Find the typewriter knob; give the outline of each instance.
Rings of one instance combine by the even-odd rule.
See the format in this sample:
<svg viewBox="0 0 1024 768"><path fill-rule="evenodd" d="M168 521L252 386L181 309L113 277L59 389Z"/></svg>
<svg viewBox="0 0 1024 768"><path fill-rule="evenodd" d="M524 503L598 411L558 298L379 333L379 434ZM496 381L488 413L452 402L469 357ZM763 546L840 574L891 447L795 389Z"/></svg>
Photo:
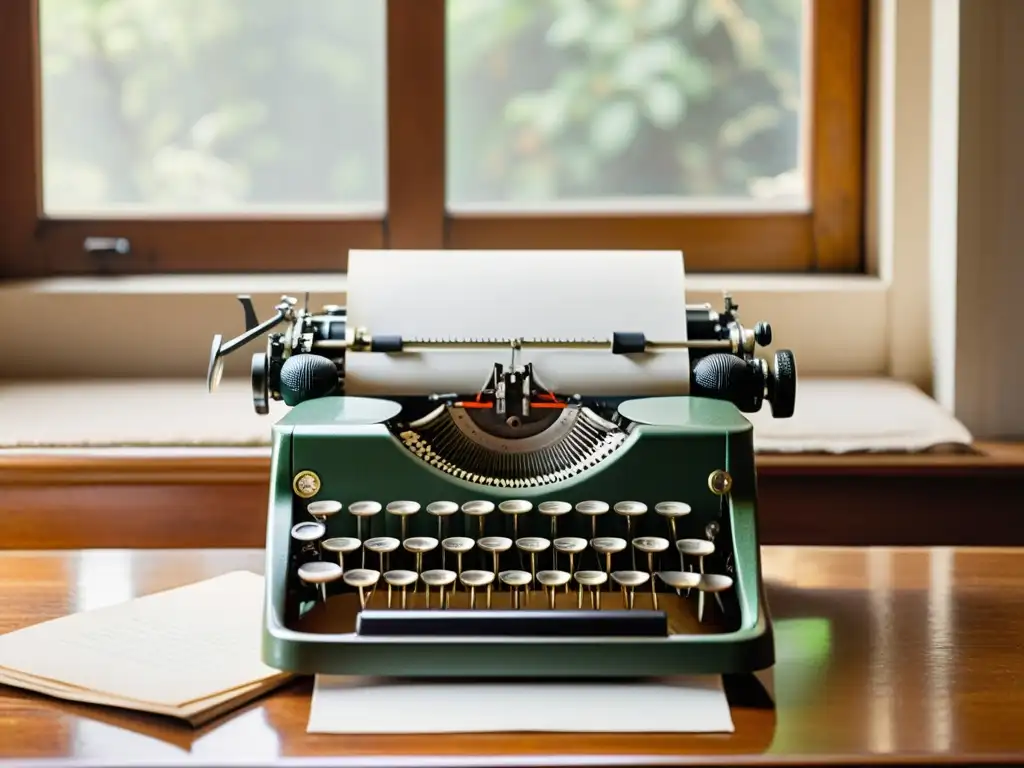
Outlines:
<svg viewBox="0 0 1024 768"><path fill-rule="evenodd" d="M789 350L780 350L774 354L774 373L768 378L768 397L774 418L789 418L793 415L795 408L796 382L796 367L794 353Z"/></svg>
<svg viewBox="0 0 1024 768"><path fill-rule="evenodd" d="M254 408L257 414L264 415L269 414L269 392L268 357L266 353L256 353L252 355L250 376L251 380L251 386Z"/></svg>
<svg viewBox="0 0 1024 768"><path fill-rule="evenodd" d="M755 342L760 346L766 347L770 345L773 339L771 326L768 322L760 321L755 324L754 333Z"/></svg>
<svg viewBox="0 0 1024 768"><path fill-rule="evenodd" d="M281 367L280 376L280 390L282 398L286 405L293 406L305 401L334 394L339 386L338 372L335 364L328 359L319 355L309 354L297 354L288 358Z"/></svg>

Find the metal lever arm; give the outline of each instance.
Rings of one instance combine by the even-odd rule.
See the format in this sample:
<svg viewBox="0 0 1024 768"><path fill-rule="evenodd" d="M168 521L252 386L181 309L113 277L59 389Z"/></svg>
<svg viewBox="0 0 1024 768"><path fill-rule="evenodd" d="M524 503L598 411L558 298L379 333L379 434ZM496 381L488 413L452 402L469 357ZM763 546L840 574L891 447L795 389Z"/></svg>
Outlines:
<svg viewBox="0 0 1024 768"><path fill-rule="evenodd" d="M251 321L255 319L255 313L252 309L251 299L247 296L240 296L239 299L243 306L247 328L246 332L224 343L220 334L215 335L212 343L207 376L207 383L208 391L212 392L219 383L223 369L223 358L269 331L287 319L291 313L294 302L285 301L275 306L275 313L272 317L253 327L248 327Z"/></svg>

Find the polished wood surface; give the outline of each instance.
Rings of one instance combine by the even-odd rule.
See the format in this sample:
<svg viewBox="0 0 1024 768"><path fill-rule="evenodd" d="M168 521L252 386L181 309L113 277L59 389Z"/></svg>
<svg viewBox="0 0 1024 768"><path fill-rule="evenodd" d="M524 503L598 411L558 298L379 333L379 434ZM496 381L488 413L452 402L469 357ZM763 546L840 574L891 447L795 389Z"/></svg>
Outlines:
<svg viewBox="0 0 1024 768"><path fill-rule="evenodd" d="M54 453L0 451L0 541L9 549L262 547L264 540L270 449L218 451L215 455L159 449L85 450ZM1024 529L1013 515L999 512L1017 508L1024 475L1024 444L981 443L974 454L826 455L762 455L758 456L759 527L764 544L930 546L959 545L1024 545ZM992 512L981 525L972 513L981 498Z"/></svg>
<svg viewBox="0 0 1024 768"><path fill-rule="evenodd" d="M733 702L734 735L489 735L358 737L305 734L311 682L303 679L198 731L172 721L62 702L8 688L0 688L0 755L16 761L37 758L104 761L242 762L264 764L290 759L332 757L332 763L395 765L430 756L447 759L445 764L484 764L513 755L517 764L704 762L812 763L845 762L1024 762L1024 551L974 549L823 549L767 547L764 552L764 570L775 625L778 661L773 674L778 708L772 710ZM9 552L0 556L0 632L205 578L236 568L262 570L262 552L241 550L182 551Z"/></svg>

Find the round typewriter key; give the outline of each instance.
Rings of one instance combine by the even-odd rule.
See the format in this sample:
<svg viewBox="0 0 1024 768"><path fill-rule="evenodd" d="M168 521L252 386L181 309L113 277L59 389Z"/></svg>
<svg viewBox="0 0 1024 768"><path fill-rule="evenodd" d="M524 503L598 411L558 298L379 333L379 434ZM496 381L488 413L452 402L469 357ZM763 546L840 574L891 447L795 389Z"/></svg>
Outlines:
<svg viewBox="0 0 1024 768"><path fill-rule="evenodd" d="M379 564L379 570L384 571L389 558L384 556L398 549L400 543L398 539L391 537L375 537L368 540L364 543L364 552L363 565L365 568L365 551L369 551L378 554Z"/></svg>
<svg viewBox="0 0 1024 768"><path fill-rule="evenodd" d="M363 519L377 515L381 511L382 506L379 502L373 501L358 501L349 505L349 514L357 518L357 537L363 539L362 525Z"/></svg>
<svg viewBox="0 0 1024 768"><path fill-rule="evenodd" d="M483 538L485 534L485 517L493 511L495 506L492 502L484 500L476 500L467 502L462 505L461 509L464 514L478 518L479 522L479 537Z"/></svg>
<svg viewBox="0 0 1024 768"><path fill-rule="evenodd" d="M489 536L479 540L477 544L481 550L492 554L493 562L493 570L497 579L499 572L499 568L500 554L510 549L513 543L511 539L505 537L495 536Z"/></svg>
<svg viewBox="0 0 1024 768"><path fill-rule="evenodd" d="M660 537L640 537L633 540L633 547L637 550L647 555L648 572L652 575L650 580L653 606L656 611L658 607L656 584L653 558L656 553L662 552L668 549L670 544L668 540Z"/></svg>
<svg viewBox="0 0 1024 768"><path fill-rule="evenodd" d="M416 573L422 572L422 558L424 553L432 551L437 547L439 543L437 539L432 537L414 537L403 540L403 548L416 555Z"/></svg>
<svg viewBox="0 0 1024 768"><path fill-rule="evenodd" d="M683 502L673 501L663 501L655 505L655 512L667 519L669 525L672 541L678 540L676 524L676 519L690 514L692 510L689 504Z"/></svg>
<svg viewBox="0 0 1024 768"><path fill-rule="evenodd" d="M487 607L490 608L491 604L491 585L494 580L494 574L489 571L477 570L469 570L460 574L459 578L462 584L470 590L470 609L475 609L476 605L476 588L487 586Z"/></svg>
<svg viewBox="0 0 1024 768"><path fill-rule="evenodd" d="M436 586L440 589L439 607L442 608L446 607L445 587L455 582L457 578L457 574L449 570L441 569L432 569L423 572L420 576L426 587L425 594L425 604L428 609L430 608L430 588Z"/></svg>
<svg viewBox="0 0 1024 768"><path fill-rule="evenodd" d="M344 573L343 578L346 584L359 590L360 602L362 609L366 609L366 602L365 589L376 585L379 580L381 575L379 571L364 569L354 569Z"/></svg>
<svg viewBox="0 0 1024 768"><path fill-rule="evenodd" d="M451 552L456 553L457 567L457 573L462 573L462 555L467 552L473 549L475 543L473 539L466 537L450 537L445 539L440 543L443 551L442 560L442 567L444 567L444 553Z"/></svg>
<svg viewBox="0 0 1024 768"><path fill-rule="evenodd" d="M438 521L437 535L439 539L443 538L445 523L445 518L455 514L459 510L459 506L455 502L449 501L436 501L428 504L426 508L427 513L436 517Z"/></svg>
<svg viewBox="0 0 1024 768"><path fill-rule="evenodd" d="M326 584L338 580L342 575L342 568L338 564L321 561L316 561L302 564L298 570L298 577L305 583L318 586L320 590L322 599L325 603L327 599Z"/></svg>
<svg viewBox="0 0 1024 768"><path fill-rule="evenodd" d="M321 548L327 551L336 553L338 555L339 565L343 570L344 567L344 555L354 551L360 547L361 543L359 539L350 537L333 537L322 541Z"/></svg>
<svg viewBox="0 0 1024 768"><path fill-rule="evenodd" d="M401 538L405 541L407 534L407 521L408 517L417 513L420 509L420 504L414 501L403 500L389 502L386 508L386 512L399 517L401 521Z"/></svg>
<svg viewBox="0 0 1024 768"><path fill-rule="evenodd" d="M392 608L392 587L399 587L402 589L401 596L401 609L407 608L407 594L406 587L416 583L418 577L417 573L407 570L392 570L384 573L383 577L388 586L388 591L387 604L388 608Z"/></svg>
<svg viewBox="0 0 1024 768"><path fill-rule="evenodd" d="M647 505L641 502L635 501L620 501L615 504L613 509L615 513L625 518L627 527L626 536L627 540L632 540L633 536L633 517L645 514L647 510ZM634 570L636 567L635 556L633 563Z"/></svg>
<svg viewBox="0 0 1024 768"><path fill-rule="evenodd" d="M583 587L587 587L591 597L591 607L594 609L600 609L600 601L601 597L599 587L608 581L608 574L602 571L592 570L582 570L575 573L574 577L579 585L578 596L578 608L582 610L583 592Z"/></svg>
<svg viewBox="0 0 1024 768"><path fill-rule="evenodd" d="M308 543L318 540L326 533L326 529L325 525L319 522L302 522L293 526L291 530L291 535L295 540Z"/></svg>
<svg viewBox="0 0 1024 768"><path fill-rule="evenodd" d="M683 589L690 589L696 587L700 581L700 574L692 572L680 571L662 571L657 574L658 578L670 587L679 591Z"/></svg>
<svg viewBox="0 0 1024 768"><path fill-rule="evenodd" d="M536 572L536 555L541 552L549 548L551 544L550 540L539 537L524 537L516 540L516 547L530 555L531 573L535 578Z"/></svg>
<svg viewBox="0 0 1024 768"><path fill-rule="evenodd" d="M650 579L650 574L641 571L631 570L625 571L616 571L611 574L611 578L620 585L623 595L624 606L631 610L634 606L634 592L635 588L644 584Z"/></svg>
<svg viewBox="0 0 1024 768"><path fill-rule="evenodd" d="M551 521L551 539L557 538L557 518L571 511L573 506L567 502L561 501L545 501L538 505L538 511L542 514L550 517Z"/></svg>
<svg viewBox="0 0 1024 768"><path fill-rule="evenodd" d="M525 500L507 500L502 502L498 505L498 509L504 514L513 516L513 538L518 538L519 533L518 524L519 515L527 513L533 508L533 504L529 501Z"/></svg>
<svg viewBox="0 0 1024 768"><path fill-rule="evenodd" d="M309 503L307 506L307 510L314 519L321 523L325 523L327 518L334 515L342 509L342 503L334 500L322 500Z"/></svg>
<svg viewBox="0 0 1024 768"><path fill-rule="evenodd" d="M586 540L578 537L562 537L553 540L553 545L555 552L554 562L557 569L557 553L564 553L568 555L569 561L569 573L574 573L574 561L575 555L581 552L585 549L587 544ZM565 590L568 591L568 583Z"/></svg>
<svg viewBox="0 0 1024 768"><path fill-rule="evenodd" d="M513 595L513 607L516 609L521 609L520 588L528 586L532 580L531 574L521 570L509 570L503 571L499 574L500 581L511 588Z"/></svg>
<svg viewBox="0 0 1024 768"><path fill-rule="evenodd" d="M609 579L609 589L611 585L610 579L611 577L612 556L626 549L627 543L625 540L617 537L598 537L591 541L591 547L600 555L605 555L605 572Z"/></svg>
<svg viewBox="0 0 1024 768"><path fill-rule="evenodd" d="M544 570L537 573L537 581L542 585L548 588L549 598L549 608L554 610L556 606L556 594L557 588L568 584L571 578L568 572L557 570Z"/></svg>
<svg viewBox="0 0 1024 768"><path fill-rule="evenodd" d="M703 623L703 618L705 603L705 594L713 594L721 608L721 602L720 593L732 587L734 582L730 576L721 574L701 574L697 588L699 589L698 614L698 621Z"/></svg>
<svg viewBox="0 0 1024 768"><path fill-rule="evenodd" d="M676 542L677 548L681 556L692 556L698 558L698 568L699 572L703 573L704 569L703 561L704 557L710 555L715 551L715 547L713 543L709 541L701 539L683 539Z"/></svg>
<svg viewBox="0 0 1024 768"><path fill-rule="evenodd" d="M576 506L576 511L580 514L591 517L591 538L597 538L597 517L608 512L610 507L606 502L593 500L579 502Z"/></svg>

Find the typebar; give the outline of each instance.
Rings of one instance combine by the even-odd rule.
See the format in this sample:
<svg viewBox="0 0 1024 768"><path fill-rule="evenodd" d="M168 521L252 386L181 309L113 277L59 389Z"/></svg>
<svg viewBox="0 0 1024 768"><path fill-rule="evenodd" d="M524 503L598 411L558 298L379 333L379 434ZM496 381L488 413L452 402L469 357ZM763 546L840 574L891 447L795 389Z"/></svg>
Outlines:
<svg viewBox="0 0 1024 768"><path fill-rule="evenodd" d="M425 610L391 611L386 610L365 610L358 613L357 634L362 636L421 637L427 636L440 637L667 637L669 633L667 614L663 611L647 610L507 610L476 611L470 610L429 611Z"/></svg>

